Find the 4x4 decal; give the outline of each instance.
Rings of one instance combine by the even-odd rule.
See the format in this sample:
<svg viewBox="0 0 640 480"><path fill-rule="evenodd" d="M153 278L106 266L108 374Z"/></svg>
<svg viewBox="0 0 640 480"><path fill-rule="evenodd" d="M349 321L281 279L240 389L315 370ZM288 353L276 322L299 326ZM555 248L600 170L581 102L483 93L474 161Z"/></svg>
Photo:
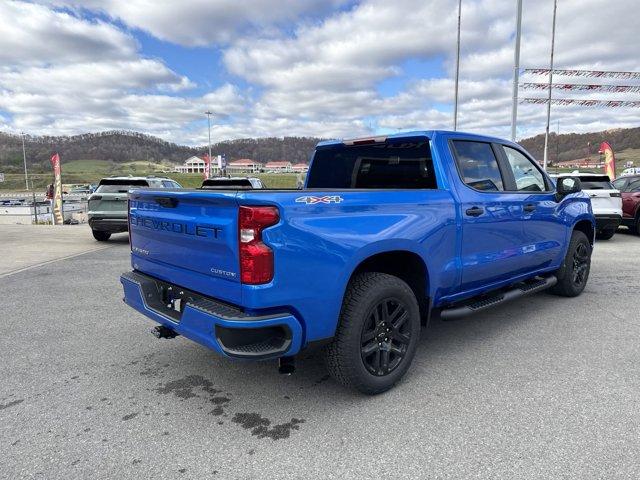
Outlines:
<svg viewBox="0 0 640 480"><path fill-rule="evenodd" d="M308 205L318 204L321 203L325 204L334 203L341 203L344 199L340 196L337 195L333 196L304 196L296 198L295 201L297 203L304 203Z"/></svg>

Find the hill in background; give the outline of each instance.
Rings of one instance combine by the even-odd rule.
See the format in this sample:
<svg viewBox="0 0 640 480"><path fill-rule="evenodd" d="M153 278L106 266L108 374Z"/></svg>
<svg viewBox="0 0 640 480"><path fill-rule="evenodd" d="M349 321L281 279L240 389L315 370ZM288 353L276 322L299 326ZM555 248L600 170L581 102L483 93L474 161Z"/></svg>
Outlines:
<svg viewBox="0 0 640 480"><path fill-rule="evenodd" d="M109 131L71 136L26 136L27 159L30 170L45 172L50 171L49 158L53 152L59 152L63 163L84 160L96 160L108 163L117 168L122 164L136 162L149 164L181 163L191 155L203 155L208 147L190 147L164 141L155 137L135 132L121 131ZM225 154L228 160L250 158L262 163L284 159L295 163L306 162L315 145L320 139L311 137L241 139L215 143L212 147L213 154ZM588 154L595 155L602 140L610 142L616 152L629 149L640 149L640 127L582 134L550 134L549 158L552 162L585 158ZM22 141L20 136L0 132L0 171L7 173L19 173L23 170ZM519 141L523 146L539 160L543 158L544 134Z"/></svg>
<svg viewBox="0 0 640 480"><path fill-rule="evenodd" d="M117 164L129 163L133 161L149 163L181 163L192 155L202 155L208 150L208 146L192 147L177 145L146 134L124 131L110 131L70 136L26 136L25 143L29 167L41 171L50 170L49 159L54 152L60 153L63 164L81 160L95 160ZM221 142L212 144L212 154L225 154L228 160L243 158L250 158L263 163L285 159L295 163L308 161L309 157L319 139L307 137L243 139ZM9 173L20 173L23 169L22 140L20 136L0 132L0 170Z"/></svg>
<svg viewBox="0 0 640 480"><path fill-rule="evenodd" d="M555 133L550 134L549 147L549 158L552 162L586 158L589 154L597 156L600 143L606 141L610 143L615 153L629 149L640 149L640 127L635 128L608 130L599 132L579 134L573 133L556 135ZM536 136L522 140L518 142L538 160L542 160L544 152L544 133Z"/></svg>

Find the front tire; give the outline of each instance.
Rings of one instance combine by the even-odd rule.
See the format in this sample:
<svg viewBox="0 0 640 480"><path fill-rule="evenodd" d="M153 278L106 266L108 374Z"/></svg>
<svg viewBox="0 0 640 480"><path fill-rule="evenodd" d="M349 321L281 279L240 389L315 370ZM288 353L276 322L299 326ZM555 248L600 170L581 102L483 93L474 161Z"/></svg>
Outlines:
<svg viewBox="0 0 640 480"><path fill-rule="evenodd" d="M587 236L582 231L573 231L566 256L561 267L556 273L559 282L551 289L551 292L561 296L570 297L574 297L580 295L584 289L588 280L592 248Z"/></svg>
<svg viewBox="0 0 640 480"><path fill-rule="evenodd" d="M345 386L353 388L365 394L377 394L388 390L404 376L414 357L420 333L420 313L416 298L411 288L402 280L394 276L382 273L368 272L356 276L350 283L344 299L338 326L334 339L325 349L325 361L332 377Z"/></svg>
<svg viewBox="0 0 640 480"><path fill-rule="evenodd" d="M102 231L92 230L93 237L98 241L105 242L103 241L108 241L111 235L111 233Z"/></svg>

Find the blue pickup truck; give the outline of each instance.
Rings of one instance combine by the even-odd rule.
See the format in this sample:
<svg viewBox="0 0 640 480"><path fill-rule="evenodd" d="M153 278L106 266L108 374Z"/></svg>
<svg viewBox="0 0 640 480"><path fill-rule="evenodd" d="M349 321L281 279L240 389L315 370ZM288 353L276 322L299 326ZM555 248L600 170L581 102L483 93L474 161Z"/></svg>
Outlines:
<svg viewBox="0 0 640 480"><path fill-rule="evenodd" d="M588 280L595 225L589 197L582 193L579 179L563 176L556 185L520 145L496 138L446 131L420 131L379 137L320 142L313 155L303 190L135 190L130 194L129 221L132 270L121 276L126 303L159 324L154 331L161 339L182 335L228 357L243 359L279 359L281 371L293 371L295 355L314 346L322 347L328 370L337 381L365 393L376 394L391 388L407 372L419 342L420 330L435 312L443 319L453 319L496 306L506 301L546 289L564 297L580 295Z"/></svg>

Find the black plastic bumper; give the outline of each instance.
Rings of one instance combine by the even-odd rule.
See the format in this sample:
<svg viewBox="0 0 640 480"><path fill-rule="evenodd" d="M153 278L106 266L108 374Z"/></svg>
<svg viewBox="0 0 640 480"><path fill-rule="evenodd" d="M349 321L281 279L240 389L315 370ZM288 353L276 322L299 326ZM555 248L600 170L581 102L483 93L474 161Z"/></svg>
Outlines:
<svg viewBox="0 0 640 480"><path fill-rule="evenodd" d="M598 231L607 230L611 230L615 229L620 225L622 221L622 217L618 215L607 215L601 214L603 215L595 215L596 225L596 230Z"/></svg>
<svg viewBox="0 0 640 480"><path fill-rule="evenodd" d="M123 219L117 218L91 217L88 222L92 230L114 233L126 232L128 229L128 222L126 218Z"/></svg>

